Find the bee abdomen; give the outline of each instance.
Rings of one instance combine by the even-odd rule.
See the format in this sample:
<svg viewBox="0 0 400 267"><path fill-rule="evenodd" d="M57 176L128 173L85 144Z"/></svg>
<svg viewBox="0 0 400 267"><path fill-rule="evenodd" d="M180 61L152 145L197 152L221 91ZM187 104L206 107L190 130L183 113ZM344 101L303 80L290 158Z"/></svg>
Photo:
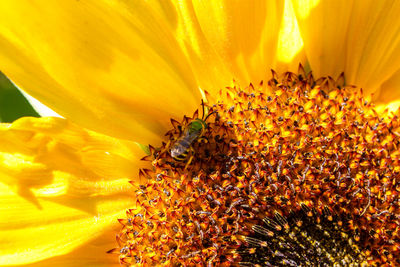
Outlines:
<svg viewBox="0 0 400 267"><path fill-rule="evenodd" d="M186 159L190 145L186 140L178 140L171 149L171 155L174 159L178 161L182 161Z"/></svg>
<svg viewBox="0 0 400 267"><path fill-rule="evenodd" d="M178 161L182 161L186 160L186 159L188 155L188 151L186 151L182 153L174 157L173 156L174 160Z"/></svg>

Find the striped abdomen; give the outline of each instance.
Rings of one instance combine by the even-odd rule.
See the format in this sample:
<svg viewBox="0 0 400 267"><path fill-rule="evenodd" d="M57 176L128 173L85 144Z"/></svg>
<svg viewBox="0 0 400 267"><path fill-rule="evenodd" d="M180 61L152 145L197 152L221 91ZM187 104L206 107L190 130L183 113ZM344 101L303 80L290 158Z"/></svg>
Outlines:
<svg viewBox="0 0 400 267"><path fill-rule="evenodd" d="M184 161L187 157L189 149L194 141L199 137L202 131L192 131L189 127L179 139L173 144L171 149L170 151L171 155L175 160L180 161Z"/></svg>

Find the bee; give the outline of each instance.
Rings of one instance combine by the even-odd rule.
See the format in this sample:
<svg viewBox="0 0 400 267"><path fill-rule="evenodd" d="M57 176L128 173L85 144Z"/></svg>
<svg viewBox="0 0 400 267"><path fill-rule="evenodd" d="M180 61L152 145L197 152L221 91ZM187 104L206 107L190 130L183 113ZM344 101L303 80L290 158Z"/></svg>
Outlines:
<svg viewBox="0 0 400 267"><path fill-rule="evenodd" d="M204 104L202 100L203 116L201 119L197 118L190 122L185 129L182 134L173 144L170 150L171 157L177 161L184 161L187 157L194 141L195 141L203 135L207 127L207 123L206 122L209 116L216 112L209 113L204 119L205 112L204 111ZM193 157L191 157L186 165L189 165Z"/></svg>

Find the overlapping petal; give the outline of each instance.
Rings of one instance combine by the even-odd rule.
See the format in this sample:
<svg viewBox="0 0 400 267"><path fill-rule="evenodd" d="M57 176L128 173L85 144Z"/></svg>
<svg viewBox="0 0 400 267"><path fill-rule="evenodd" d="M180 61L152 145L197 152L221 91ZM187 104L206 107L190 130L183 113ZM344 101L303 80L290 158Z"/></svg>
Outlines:
<svg viewBox="0 0 400 267"><path fill-rule="evenodd" d="M171 28L177 19L172 9L165 8L160 15L156 4L151 5L141 1L134 2L97 0L89 1L56 1L37 0L33 1L0 1L0 54L1 68L16 84L59 113L88 128L115 136L146 143L159 141L159 136L168 122L170 117L192 112L199 103L200 94L191 69L180 48Z"/></svg>
<svg viewBox="0 0 400 267"><path fill-rule="evenodd" d="M63 266L68 267L72 266L81 267L93 266L98 267L116 267L120 266L117 259L115 254L104 253L110 249L110 247L115 247L115 233L119 230L119 226L104 231L102 236L97 238L78 248L64 255L57 256L53 257L37 262L29 264L19 265L26 267L58 266L63 267Z"/></svg>
<svg viewBox="0 0 400 267"><path fill-rule="evenodd" d="M264 80L272 67L290 64L277 55L287 53L278 47L284 6L283 2L269 1L133 1L58 1L53 3L43 0L28 1L5 1L0 3L0 56L2 70L19 86L62 115L87 128L121 138L138 141L145 144L158 142L171 117L181 118L183 114L189 114L200 105L200 88L213 93L225 86L230 85L233 79L247 84ZM290 54L296 56L297 51Z"/></svg>
<svg viewBox="0 0 400 267"><path fill-rule="evenodd" d="M400 53L400 21L398 17L400 10L400 1L375 1L371 0L361 1L297 0L293 0L307 56L312 70L318 76L328 75L335 77L344 71L347 83L363 87L367 93L375 93L375 99L380 95L392 94L393 87L388 87L380 92L381 85L399 71Z"/></svg>
<svg viewBox="0 0 400 267"><path fill-rule="evenodd" d="M177 37L189 58L200 86L212 93L217 93L219 89L230 84L233 79L244 84L252 82L258 82L266 78L270 73L270 68L277 66L278 62L277 49L284 8L284 1L261 1L184 1L178 4L181 21L178 28Z"/></svg>
<svg viewBox="0 0 400 267"><path fill-rule="evenodd" d="M0 264L23 264L42 260L51 257L65 254L103 235L118 223L116 219L122 216L126 209L134 206L132 187L127 181L137 179L138 162L141 152L136 144L122 141L82 129L63 119L55 118L23 118L10 125L4 124L0 126L0 192ZM92 261L98 258L105 259L102 255L93 254L86 257ZM109 248L113 246L114 234L108 233Z"/></svg>

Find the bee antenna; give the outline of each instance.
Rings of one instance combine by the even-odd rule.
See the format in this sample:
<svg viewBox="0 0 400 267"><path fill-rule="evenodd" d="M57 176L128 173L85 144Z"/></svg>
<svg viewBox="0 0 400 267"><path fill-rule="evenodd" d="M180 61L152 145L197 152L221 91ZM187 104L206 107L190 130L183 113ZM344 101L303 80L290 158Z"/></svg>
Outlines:
<svg viewBox="0 0 400 267"><path fill-rule="evenodd" d="M205 107L203 99L201 101L203 115L202 116L202 120L205 122L208 118L208 117L214 113L218 112L216 111L214 111L210 113L204 118L205 114Z"/></svg>
<svg viewBox="0 0 400 267"><path fill-rule="evenodd" d="M201 99L202 111L202 120L205 121L204 118L205 112L204 103L203 99Z"/></svg>
<svg viewBox="0 0 400 267"><path fill-rule="evenodd" d="M205 122L207 120L209 116L215 113L217 113L217 111L212 111L214 112L209 113L203 121Z"/></svg>

